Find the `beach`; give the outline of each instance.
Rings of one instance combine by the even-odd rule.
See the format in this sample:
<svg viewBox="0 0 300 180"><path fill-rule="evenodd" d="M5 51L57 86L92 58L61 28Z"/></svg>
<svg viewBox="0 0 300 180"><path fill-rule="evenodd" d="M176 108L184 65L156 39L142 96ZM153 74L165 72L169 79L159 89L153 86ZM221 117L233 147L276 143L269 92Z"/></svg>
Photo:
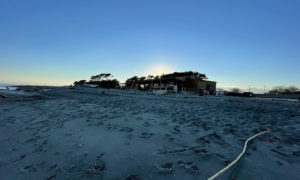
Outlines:
<svg viewBox="0 0 300 180"><path fill-rule="evenodd" d="M8 98L0 98L0 169L1 179L9 180L22 179L170 179L192 179L203 180L209 178L234 160L243 149L244 141L250 136L270 128L272 132L258 137L249 143L245 156L233 167L225 173L221 175L219 179L241 179L245 180L260 179L264 180L299 179L300 175L300 101L283 101L255 98L217 96L199 96L195 94L181 93L174 93L161 96L152 96L151 92L145 91L71 87L20 86L21 93L0 92Z"/></svg>

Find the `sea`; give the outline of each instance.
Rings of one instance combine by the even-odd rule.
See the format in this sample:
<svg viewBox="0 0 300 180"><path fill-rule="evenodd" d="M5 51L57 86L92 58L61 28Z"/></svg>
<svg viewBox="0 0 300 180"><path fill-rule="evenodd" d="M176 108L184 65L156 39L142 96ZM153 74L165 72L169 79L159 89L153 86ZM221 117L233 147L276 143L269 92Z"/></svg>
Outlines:
<svg viewBox="0 0 300 180"><path fill-rule="evenodd" d="M8 88L10 90L15 90L18 88L14 86L19 86L16 84L10 84L0 83L0 91L2 89L3 90Z"/></svg>

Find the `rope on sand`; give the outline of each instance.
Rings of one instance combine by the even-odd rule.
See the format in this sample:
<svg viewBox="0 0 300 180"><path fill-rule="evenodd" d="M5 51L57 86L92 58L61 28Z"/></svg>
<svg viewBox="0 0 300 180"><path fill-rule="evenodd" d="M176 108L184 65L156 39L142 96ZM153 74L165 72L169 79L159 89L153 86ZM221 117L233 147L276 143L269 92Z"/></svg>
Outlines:
<svg viewBox="0 0 300 180"><path fill-rule="evenodd" d="M247 147L248 142L260 135L271 132L271 130L270 129L266 129L268 130L259 133L249 138L245 141L244 146L242 153L240 153L238 157L232 162L227 166L218 172L214 175L207 179L209 180L213 180L223 173L230 168L239 161L244 154L245 154Z"/></svg>

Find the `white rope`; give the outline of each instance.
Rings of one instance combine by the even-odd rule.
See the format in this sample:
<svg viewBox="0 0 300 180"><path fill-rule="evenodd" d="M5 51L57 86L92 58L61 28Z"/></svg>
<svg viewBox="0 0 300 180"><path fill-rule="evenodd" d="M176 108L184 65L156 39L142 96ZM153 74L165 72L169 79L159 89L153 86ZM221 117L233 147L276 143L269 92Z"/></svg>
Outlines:
<svg viewBox="0 0 300 180"><path fill-rule="evenodd" d="M238 157L232 162L227 166L218 172L214 175L207 179L209 180L213 180L223 173L231 167L240 160L240 159L244 154L246 151L248 142L260 135L271 132L271 130L270 129L266 129L268 130L259 133L249 138L245 141L244 146L242 153L240 153Z"/></svg>

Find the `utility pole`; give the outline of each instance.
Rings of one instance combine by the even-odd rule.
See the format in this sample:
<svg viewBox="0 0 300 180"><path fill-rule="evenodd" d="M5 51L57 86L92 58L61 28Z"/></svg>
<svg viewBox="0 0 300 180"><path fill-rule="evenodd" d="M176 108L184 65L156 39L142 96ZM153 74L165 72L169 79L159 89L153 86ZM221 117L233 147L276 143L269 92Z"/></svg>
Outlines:
<svg viewBox="0 0 300 180"><path fill-rule="evenodd" d="M250 91L250 84L249 86L249 93Z"/></svg>
<svg viewBox="0 0 300 180"><path fill-rule="evenodd" d="M264 86L264 95L265 93L265 84Z"/></svg>

